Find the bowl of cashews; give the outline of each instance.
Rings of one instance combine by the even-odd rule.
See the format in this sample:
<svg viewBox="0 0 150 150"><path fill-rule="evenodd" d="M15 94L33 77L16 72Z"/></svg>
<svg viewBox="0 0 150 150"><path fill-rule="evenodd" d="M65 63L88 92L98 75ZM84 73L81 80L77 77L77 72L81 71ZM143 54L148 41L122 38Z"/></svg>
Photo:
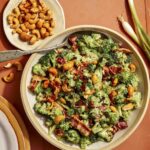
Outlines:
<svg viewBox="0 0 150 150"><path fill-rule="evenodd" d="M47 42L51 39L52 35L53 35L62 31L65 29L65 22L64 13L62 8L58 1L56 0L50 1L52 0L10 0L7 5L4 11L3 16L3 27L7 38L11 44L18 48L22 50L31 50L37 48L44 47Z"/></svg>

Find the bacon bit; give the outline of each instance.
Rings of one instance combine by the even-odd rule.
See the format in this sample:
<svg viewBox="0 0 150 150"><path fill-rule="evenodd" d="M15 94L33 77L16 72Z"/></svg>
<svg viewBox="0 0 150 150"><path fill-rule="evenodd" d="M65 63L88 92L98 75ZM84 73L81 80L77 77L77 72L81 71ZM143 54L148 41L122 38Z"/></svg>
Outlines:
<svg viewBox="0 0 150 150"><path fill-rule="evenodd" d="M113 134L114 134L119 131L119 129L115 124L113 127Z"/></svg>
<svg viewBox="0 0 150 150"><path fill-rule="evenodd" d="M91 128L94 124L94 122L91 118L89 121L89 125Z"/></svg>
<svg viewBox="0 0 150 150"><path fill-rule="evenodd" d="M121 72L122 70L122 68L120 67L110 66L109 69L109 73L113 75L114 75Z"/></svg>
<svg viewBox="0 0 150 150"><path fill-rule="evenodd" d="M76 44L77 38L77 36L73 35L74 36L70 36L68 40L69 40L69 41L72 45Z"/></svg>
<svg viewBox="0 0 150 150"><path fill-rule="evenodd" d="M94 102L91 100L89 103L90 108L95 108Z"/></svg>
<svg viewBox="0 0 150 150"><path fill-rule="evenodd" d="M79 47L75 44L73 44L72 47L73 51L76 51L78 48Z"/></svg>
<svg viewBox="0 0 150 150"><path fill-rule="evenodd" d="M64 131L61 129L57 129L59 128L55 129L54 134L55 132L55 135L59 137L63 137L64 135Z"/></svg>
<svg viewBox="0 0 150 150"><path fill-rule="evenodd" d="M84 84L81 86L81 90L84 91L85 91L86 88Z"/></svg>
<svg viewBox="0 0 150 150"><path fill-rule="evenodd" d="M103 76L108 76L109 74L109 68L106 66L104 66L103 69Z"/></svg>
<svg viewBox="0 0 150 150"><path fill-rule="evenodd" d="M121 130L127 128L128 126L127 122L125 121L119 121L116 126Z"/></svg>
<svg viewBox="0 0 150 150"><path fill-rule="evenodd" d="M78 130L79 130L79 132L85 136L89 136L91 132L91 129L87 126L75 116L72 116L71 125Z"/></svg>
<svg viewBox="0 0 150 150"><path fill-rule="evenodd" d="M40 76L36 75L35 74L32 78L32 80L28 88L32 91L34 91L35 88L40 81L42 81L42 78Z"/></svg>
<svg viewBox="0 0 150 150"><path fill-rule="evenodd" d="M76 108L77 107L84 106L87 105L81 100L79 100L79 101L75 103Z"/></svg>
<svg viewBox="0 0 150 150"><path fill-rule="evenodd" d="M46 99L50 102L54 102L56 100L56 96L54 95L52 95Z"/></svg>
<svg viewBox="0 0 150 150"><path fill-rule="evenodd" d="M28 88L32 91L34 91L34 90L38 83L38 81L32 81L29 86Z"/></svg>
<svg viewBox="0 0 150 150"><path fill-rule="evenodd" d="M61 57L58 57L57 60L58 63L63 64L65 63L65 59Z"/></svg>

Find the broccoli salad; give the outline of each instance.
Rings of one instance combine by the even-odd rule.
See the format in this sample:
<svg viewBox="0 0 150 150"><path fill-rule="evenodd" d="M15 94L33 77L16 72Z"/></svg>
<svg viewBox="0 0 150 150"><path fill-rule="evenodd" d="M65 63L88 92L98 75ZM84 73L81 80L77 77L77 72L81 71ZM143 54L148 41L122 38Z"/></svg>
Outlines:
<svg viewBox="0 0 150 150"><path fill-rule="evenodd" d="M37 64L33 65L32 71L33 75L28 89L36 96L36 102L34 106L34 111L45 118L44 125L48 128L49 134L54 133L58 139L74 144L78 145L85 150L86 146L99 141L110 142L118 131L128 127L128 119L132 111L140 107L142 98L138 88L139 80L137 76L137 66L132 61L132 51L122 46L111 39L100 34L93 33L87 34L78 37L75 35L68 38L69 43L67 46L53 50L40 58Z"/></svg>

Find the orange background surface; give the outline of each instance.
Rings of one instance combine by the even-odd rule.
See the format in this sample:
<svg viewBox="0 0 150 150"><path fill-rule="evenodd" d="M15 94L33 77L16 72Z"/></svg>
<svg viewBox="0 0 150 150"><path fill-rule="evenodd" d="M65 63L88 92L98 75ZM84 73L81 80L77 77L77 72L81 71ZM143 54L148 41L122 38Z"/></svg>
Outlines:
<svg viewBox="0 0 150 150"><path fill-rule="evenodd" d="M86 24L91 24L104 26L115 30L119 32L128 38L125 34L122 29L119 25L116 18L121 14L123 14L124 18L132 24L131 17L129 11L128 5L127 4L127 0L59 0L64 10L66 21L66 28L77 25ZM56 150L58 149L45 141L36 131L31 124L26 116L21 102L20 93L20 88L19 90L21 76L22 72L18 72L15 75L15 79L12 83L8 84L4 83L1 79L4 75L6 75L11 71L15 72L17 71L13 68L10 70L3 70L3 66L6 62L4 63L0 63L0 95L1 95L10 101L14 105L21 115L29 132L31 144L31 150ZM114 150L150 150L150 105L148 110L142 122L135 132L131 135L129 139L128 139ZM150 0L135 0L135 2L138 14L141 21L146 30L150 33ZM3 11L6 5L8 0L1 0L0 3L0 50L7 50L16 49L8 41L5 36L3 31L2 20ZM28 56L19 59L24 65L28 59ZM138 49L141 53L147 65L150 65L139 48ZM150 71L150 66L149 69Z"/></svg>

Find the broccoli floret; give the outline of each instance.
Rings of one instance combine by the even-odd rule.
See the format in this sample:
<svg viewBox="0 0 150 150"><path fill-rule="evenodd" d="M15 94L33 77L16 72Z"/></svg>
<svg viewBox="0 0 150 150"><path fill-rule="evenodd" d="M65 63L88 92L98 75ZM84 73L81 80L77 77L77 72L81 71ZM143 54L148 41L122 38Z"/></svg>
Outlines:
<svg viewBox="0 0 150 150"><path fill-rule="evenodd" d="M110 123L112 124L116 124L118 122L119 118L119 114L118 113L110 112L109 114L108 112L110 119Z"/></svg>
<svg viewBox="0 0 150 150"><path fill-rule="evenodd" d="M103 130L99 132L98 131L99 140L104 141L102 140L109 142L112 140L113 136L113 134L111 130L109 129L105 129Z"/></svg>
<svg viewBox="0 0 150 150"><path fill-rule="evenodd" d="M45 97L45 95L41 93L40 93L36 96L36 100L39 101L43 101L43 100Z"/></svg>
<svg viewBox="0 0 150 150"><path fill-rule="evenodd" d="M67 110L67 115L72 116L74 113L75 112L73 108L72 110L71 108Z"/></svg>
<svg viewBox="0 0 150 150"><path fill-rule="evenodd" d="M39 113L39 114L48 116L51 115L50 110L47 108L51 106L51 105L52 104L48 103L37 102L34 106L34 108L35 112Z"/></svg>
<svg viewBox="0 0 150 150"><path fill-rule="evenodd" d="M80 136L76 130L69 130L66 134L66 139L70 142L75 143L73 144L78 144L80 140Z"/></svg>
<svg viewBox="0 0 150 150"><path fill-rule="evenodd" d="M34 90L35 93L38 94L43 92L43 89L40 81L36 86Z"/></svg>
<svg viewBox="0 0 150 150"><path fill-rule="evenodd" d="M96 124L92 127L92 132L95 134L101 131L102 131L101 125L97 122L98 123L94 123Z"/></svg>
<svg viewBox="0 0 150 150"><path fill-rule="evenodd" d="M97 66L93 64L89 64L88 66L88 70L91 72L94 72L96 67Z"/></svg>
<svg viewBox="0 0 150 150"><path fill-rule="evenodd" d="M63 122L65 121L61 122L62 123L58 126L65 131L69 130L70 126L70 122Z"/></svg>
<svg viewBox="0 0 150 150"><path fill-rule="evenodd" d="M44 89L44 94L45 92L46 96L49 96L51 93L51 88L46 88L48 89Z"/></svg>
<svg viewBox="0 0 150 150"><path fill-rule="evenodd" d="M39 63L43 66L50 66L48 67L52 66L55 67L56 63L56 52L53 50L51 51L47 54L40 58Z"/></svg>
<svg viewBox="0 0 150 150"><path fill-rule="evenodd" d="M80 146L82 149L86 149L86 146L91 144L91 142L89 138L88 137L84 137L82 138L81 138L80 142Z"/></svg>
<svg viewBox="0 0 150 150"><path fill-rule="evenodd" d="M51 127L53 124L53 120L49 118L45 121L45 125L48 127Z"/></svg>
<svg viewBox="0 0 150 150"><path fill-rule="evenodd" d="M42 65L38 63L39 64L35 64L32 69L33 74L39 75L42 76L46 76L46 74L42 68Z"/></svg>

